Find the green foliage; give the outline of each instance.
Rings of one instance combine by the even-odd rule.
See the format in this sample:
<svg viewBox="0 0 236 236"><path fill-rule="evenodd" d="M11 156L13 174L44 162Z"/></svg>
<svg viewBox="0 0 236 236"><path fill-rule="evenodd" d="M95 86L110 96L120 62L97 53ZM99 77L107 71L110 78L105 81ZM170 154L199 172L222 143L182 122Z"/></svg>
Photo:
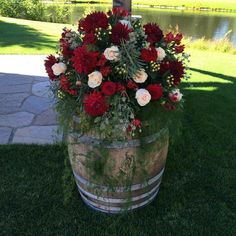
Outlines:
<svg viewBox="0 0 236 236"><path fill-rule="evenodd" d="M44 21L65 23L69 21L69 17L71 12L71 8L70 7L63 4L58 4L52 5L48 4L44 4L39 0L0 0L0 6L1 4L0 13L1 15L6 17L10 17L27 19L31 20Z"/></svg>

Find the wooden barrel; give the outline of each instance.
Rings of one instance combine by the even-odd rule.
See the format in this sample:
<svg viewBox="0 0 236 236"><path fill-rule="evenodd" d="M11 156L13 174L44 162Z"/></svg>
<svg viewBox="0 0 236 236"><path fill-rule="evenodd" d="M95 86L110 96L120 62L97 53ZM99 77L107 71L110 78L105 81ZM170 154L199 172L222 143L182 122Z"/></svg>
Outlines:
<svg viewBox="0 0 236 236"><path fill-rule="evenodd" d="M132 140L107 143L90 135L80 135L77 133L70 133L68 136L68 151L76 183L81 196L83 200L87 205L96 210L108 213L117 213L138 208L149 204L155 197L158 193L165 165L168 149L168 139L169 141L168 129L164 128L160 132L144 138L141 140L136 139Z"/></svg>

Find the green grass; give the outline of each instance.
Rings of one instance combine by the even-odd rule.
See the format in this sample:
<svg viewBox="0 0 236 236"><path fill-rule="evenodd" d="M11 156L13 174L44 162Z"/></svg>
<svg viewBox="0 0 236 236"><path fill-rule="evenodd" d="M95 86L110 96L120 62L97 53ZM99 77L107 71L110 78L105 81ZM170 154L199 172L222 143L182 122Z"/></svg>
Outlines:
<svg viewBox="0 0 236 236"><path fill-rule="evenodd" d="M43 22L26 20L3 17L0 17L0 54L46 54L55 53L57 49L56 46L60 37L62 30L65 26L76 29L76 26L62 24ZM191 48L195 49L215 51L226 52L236 54L236 48L232 44L227 38L216 41L201 39L192 42L190 38L185 39L184 42L188 51Z"/></svg>
<svg viewBox="0 0 236 236"><path fill-rule="evenodd" d="M82 202L77 192L67 160L66 146L27 146L21 145L7 146L0 146L0 236L29 235L64 235L73 236L77 235L118 236L144 236L161 235L165 236L172 235L177 236L202 235L206 236L225 235L230 236L236 235L236 208L235 189L236 177L235 173L236 165L236 122L236 66L236 60L234 55L223 53L192 50L191 66L192 70L192 87L184 89L186 103L183 121L183 135L175 144L170 145L166 168L158 198L152 204L147 207L128 214L119 216L107 215L91 211Z"/></svg>
<svg viewBox="0 0 236 236"><path fill-rule="evenodd" d="M66 26L71 28L71 25L50 23L44 22L26 20L3 17L0 17L0 54L47 54L56 52L56 46L60 37L63 28Z"/></svg>
<svg viewBox="0 0 236 236"><path fill-rule="evenodd" d="M137 4L142 5L146 5L161 6L159 5L166 6L177 6L181 7L183 6L191 8L208 8L217 9L215 8L229 9L236 10L236 4L235 0L147 0L143 1L139 0L133 0L132 3L132 4L136 5ZM95 0L93 1L110 4L111 1L109 0ZM86 0L77 0L80 2L89 2Z"/></svg>

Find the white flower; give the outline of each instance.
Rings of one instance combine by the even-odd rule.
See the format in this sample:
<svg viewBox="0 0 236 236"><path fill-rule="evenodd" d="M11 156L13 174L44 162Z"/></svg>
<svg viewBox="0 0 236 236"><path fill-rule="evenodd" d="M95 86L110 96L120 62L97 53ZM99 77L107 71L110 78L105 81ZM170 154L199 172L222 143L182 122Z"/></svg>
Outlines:
<svg viewBox="0 0 236 236"><path fill-rule="evenodd" d="M88 85L90 88L94 88L99 86L102 82L103 77L101 73L99 71L96 71L92 72L92 73L88 75Z"/></svg>
<svg viewBox="0 0 236 236"><path fill-rule="evenodd" d="M130 29L132 28L131 22L127 20L119 20L119 22L125 26L129 27L127 28Z"/></svg>
<svg viewBox="0 0 236 236"><path fill-rule="evenodd" d="M164 49L160 47L158 47L157 49L156 47L157 55L157 60L160 61L161 61L165 58L166 54Z"/></svg>
<svg viewBox="0 0 236 236"><path fill-rule="evenodd" d="M181 93L179 89L174 89L168 94L171 101L174 102L179 102L182 98L183 94Z"/></svg>
<svg viewBox="0 0 236 236"><path fill-rule="evenodd" d="M140 69L140 71L139 69L133 77L133 80L137 83L144 83L147 79L148 76L144 69Z"/></svg>
<svg viewBox="0 0 236 236"><path fill-rule="evenodd" d="M54 75L58 76L59 75L63 73L65 73L65 72L67 68L67 66L62 62L58 62L60 63L56 63L51 67L53 71Z"/></svg>
<svg viewBox="0 0 236 236"><path fill-rule="evenodd" d="M151 96L149 92L145 89L138 89L136 92L135 98L136 98L138 103L140 106L144 106L150 102L151 98Z"/></svg>
<svg viewBox="0 0 236 236"><path fill-rule="evenodd" d="M105 49L104 54L104 55L107 60L111 60L118 61L119 59L119 50L117 46L113 46L109 48L107 48Z"/></svg>

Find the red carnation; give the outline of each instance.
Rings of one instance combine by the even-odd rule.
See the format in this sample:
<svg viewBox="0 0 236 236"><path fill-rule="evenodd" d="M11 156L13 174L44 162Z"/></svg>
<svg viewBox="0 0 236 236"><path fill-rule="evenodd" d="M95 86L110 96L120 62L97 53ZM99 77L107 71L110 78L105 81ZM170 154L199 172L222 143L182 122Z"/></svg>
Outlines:
<svg viewBox="0 0 236 236"><path fill-rule="evenodd" d="M83 31L87 33L95 33L96 28L100 28L107 29L108 27L108 19L105 13L101 12L95 12L86 16L86 18L80 20L79 25L78 31Z"/></svg>
<svg viewBox="0 0 236 236"><path fill-rule="evenodd" d="M136 90L138 87L138 86L134 81L130 80L129 80L127 84L127 88L132 90Z"/></svg>
<svg viewBox="0 0 236 236"><path fill-rule="evenodd" d="M166 43L170 43L170 42L174 41L174 37L173 33L169 32L171 33L166 34L165 38L164 39Z"/></svg>
<svg viewBox="0 0 236 236"><path fill-rule="evenodd" d="M182 45L177 46L177 44L174 48L176 53L182 53L184 50L185 47L186 46Z"/></svg>
<svg viewBox="0 0 236 236"><path fill-rule="evenodd" d="M177 44L179 45L180 44L183 37L184 36L180 33L178 33L177 35L176 33L174 40L176 43Z"/></svg>
<svg viewBox="0 0 236 236"><path fill-rule="evenodd" d="M112 11L109 11L108 14L109 16L114 15L117 17L125 17L129 15L129 12L125 9L122 7L113 7Z"/></svg>
<svg viewBox="0 0 236 236"><path fill-rule="evenodd" d="M109 81L105 82L104 82L101 87L102 93L105 95L111 96L115 94L117 90L117 88L116 83Z"/></svg>
<svg viewBox="0 0 236 236"><path fill-rule="evenodd" d="M86 96L83 102L84 108L87 114L88 114L91 116L101 116L107 111L109 107L106 101L104 96L103 96L101 92L94 91L94 92Z"/></svg>
<svg viewBox="0 0 236 236"><path fill-rule="evenodd" d="M161 29L160 30L159 26L154 23L149 23L143 26L145 30L145 34L147 35L147 41L151 43L151 45L152 45L160 41L163 37L163 33Z"/></svg>
<svg viewBox="0 0 236 236"><path fill-rule="evenodd" d="M163 93L163 89L161 85L155 84L151 84L146 87L146 88L149 92L151 95L151 100L158 100L162 97Z"/></svg>
<svg viewBox="0 0 236 236"><path fill-rule="evenodd" d="M141 59L146 62L156 61L157 59L157 50L153 47L148 48L150 49L143 48L141 51Z"/></svg>
<svg viewBox="0 0 236 236"><path fill-rule="evenodd" d="M75 96L76 94L77 96L77 90L69 88L71 87L71 83L68 78L69 77L67 77L64 75L62 75L60 79L60 86L62 90L70 94Z"/></svg>
<svg viewBox="0 0 236 236"><path fill-rule="evenodd" d="M141 128L142 123L141 122L139 119L133 119L131 123L136 127Z"/></svg>
<svg viewBox="0 0 236 236"><path fill-rule="evenodd" d="M83 44L95 44L96 42L96 36L93 34L88 33L86 34L85 35L83 39Z"/></svg>
<svg viewBox="0 0 236 236"><path fill-rule="evenodd" d="M120 22L116 24L112 29L111 39L112 43L116 45L120 45L123 39L125 41L129 40L129 33L133 31L127 27L129 26L125 25L124 25Z"/></svg>
<svg viewBox="0 0 236 236"><path fill-rule="evenodd" d="M165 61L161 63L160 66L160 73L163 74L169 70L170 69L170 65L169 61Z"/></svg>
<svg viewBox="0 0 236 236"><path fill-rule="evenodd" d="M99 52L95 51L87 51L87 49L85 45L83 46L78 48L74 50L74 55L71 59L71 60L76 71L80 73L84 73L88 74L94 71L97 65L98 60Z"/></svg>
<svg viewBox="0 0 236 236"><path fill-rule="evenodd" d="M46 71L48 75L51 80L55 80L57 77L55 76L51 67L56 63L58 62L56 58L52 55L49 55L44 62L44 64Z"/></svg>

